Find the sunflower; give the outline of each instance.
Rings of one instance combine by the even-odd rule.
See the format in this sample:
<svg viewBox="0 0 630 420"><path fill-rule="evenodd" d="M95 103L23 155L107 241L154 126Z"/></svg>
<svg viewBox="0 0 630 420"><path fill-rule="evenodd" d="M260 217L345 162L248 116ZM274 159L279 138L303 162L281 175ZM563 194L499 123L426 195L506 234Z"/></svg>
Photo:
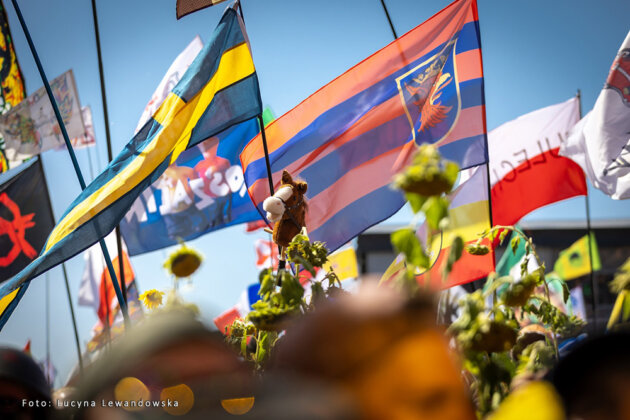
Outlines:
<svg viewBox="0 0 630 420"><path fill-rule="evenodd" d="M171 253L164 263L164 267L173 275L178 278L185 278L191 276L200 266L203 260L202 254L193 249L188 247L183 243L180 248Z"/></svg>
<svg viewBox="0 0 630 420"><path fill-rule="evenodd" d="M146 291L139 296L139 300L143 302L146 307L151 310L158 307L162 304L163 297L165 293L155 289L151 289Z"/></svg>

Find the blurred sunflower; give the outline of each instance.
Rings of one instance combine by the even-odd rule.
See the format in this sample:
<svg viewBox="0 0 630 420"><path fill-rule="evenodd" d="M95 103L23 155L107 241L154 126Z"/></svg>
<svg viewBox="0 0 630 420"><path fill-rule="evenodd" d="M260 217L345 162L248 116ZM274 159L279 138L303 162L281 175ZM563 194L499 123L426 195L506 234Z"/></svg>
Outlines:
<svg viewBox="0 0 630 420"><path fill-rule="evenodd" d="M183 278L190 277L200 266L203 260L202 255L197 251L182 244L180 248L171 253L164 263L164 268L168 270L168 272L178 278Z"/></svg>
<svg viewBox="0 0 630 420"><path fill-rule="evenodd" d="M139 300L143 302L146 307L151 310L158 307L162 304L164 293L155 289L151 289L146 291L139 296Z"/></svg>

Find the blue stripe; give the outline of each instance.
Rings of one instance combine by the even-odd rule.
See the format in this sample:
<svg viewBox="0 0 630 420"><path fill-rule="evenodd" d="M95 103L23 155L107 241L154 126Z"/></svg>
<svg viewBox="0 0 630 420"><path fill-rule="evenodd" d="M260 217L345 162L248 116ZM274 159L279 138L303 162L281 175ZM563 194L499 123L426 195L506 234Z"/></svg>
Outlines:
<svg viewBox="0 0 630 420"><path fill-rule="evenodd" d="M114 178L135 159L147 146L152 140L154 135L149 137L148 134L155 126L162 128L152 117L125 147L122 151L82 192L70 205L59 220L63 220L71 210Z"/></svg>
<svg viewBox="0 0 630 420"><path fill-rule="evenodd" d="M411 139L410 126L406 115L402 115L359 136L331 152L321 159L302 170L299 176L308 182L307 196L314 197L322 191L327 188L348 172L370 160L407 143Z"/></svg>
<svg viewBox="0 0 630 420"><path fill-rule="evenodd" d="M473 79L459 83L460 92L461 104L462 109L473 107L481 105L485 105L484 97L483 96L484 82L483 78L476 78L478 79Z"/></svg>
<svg viewBox="0 0 630 420"><path fill-rule="evenodd" d="M405 203L403 195L398 191L392 189L387 185L364 196L345 207L331 217L317 229L308 233L312 240L325 242L327 247L331 252L341 247L349 240L357 236L370 227L388 218L398 211Z"/></svg>
<svg viewBox="0 0 630 420"><path fill-rule="evenodd" d="M21 288L16 295L3 312L0 316L0 331L4 326L19 303L22 297L28 288L31 282L28 282L23 284ZM4 292L4 286L0 290L1 295L5 296L11 292Z"/></svg>
<svg viewBox="0 0 630 420"><path fill-rule="evenodd" d="M478 21L466 23L462 28L456 45L456 54L458 54L472 50L481 48L480 47L478 32Z"/></svg>
<svg viewBox="0 0 630 420"><path fill-rule="evenodd" d="M215 93L215 95L210 104L202 115L192 131L188 146L191 147L209 138L206 134L210 131L221 132L233 124L235 116L244 115L257 115L262 106L258 97L254 102L251 97L251 92L259 90L258 80L255 72L249 76Z"/></svg>
<svg viewBox="0 0 630 420"><path fill-rule="evenodd" d="M444 43L418 59L359 93L323 113L296 135L270 154L273 169L281 169L330 140L339 136L374 107L399 94L395 79L443 49ZM262 158L248 164L246 170L246 178L249 186L257 180L266 176L266 172L264 159ZM455 37L464 34L468 36L475 35L473 22L465 25ZM301 147L295 147L298 143Z"/></svg>
<svg viewBox="0 0 630 420"><path fill-rule="evenodd" d="M224 14L211 39L207 43L191 64L176 86L171 91L178 96L185 102L190 101L208 82L217 71L221 56L228 50L236 46L245 42L245 37L241 30L236 12L231 7Z"/></svg>
<svg viewBox="0 0 630 420"><path fill-rule="evenodd" d="M458 163L461 169L464 169L479 165L487 162L486 143L485 141L486 135L482 133L481 135L464 138L440 147L439 151L444 159L450 160Z"/></svg>

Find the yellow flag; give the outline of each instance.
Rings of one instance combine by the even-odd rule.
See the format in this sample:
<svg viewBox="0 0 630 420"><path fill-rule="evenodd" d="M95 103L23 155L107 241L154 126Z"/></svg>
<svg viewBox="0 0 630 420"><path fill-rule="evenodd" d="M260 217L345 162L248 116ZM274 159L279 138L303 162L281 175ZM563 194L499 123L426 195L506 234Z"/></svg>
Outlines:
<svg viewBox="0 0 630 420"><path fill-rule="evenodd" d="M328 258L329 262L323 268L329 272L331 267L340 279L341 280L358 277L358 270L356 254L354 249L350 247L350 248L343 249L332 254Z"/></svg>
<svg viewBox="0 0 630 420"><path fill-rule="evenodd" d="M543 381L537 381L524 385L512 392L489 418L489 420L518 420L526 418L528 419L549 420L561 420L565 419L564 412L561 401L551 384Z"/></svg>
<svg viewBox="0 0 630 420"><path fill-rule="evenodd" d="M601 265L595 236L591 233L591 241L588 240L588 234L581 238L565 250L561 252L554 266L554 271L564 280L571 280L587 274L591 271L590 257L588 245L590 241L591 247L591 253L593 261L593 271L601 270Z"/></svg>

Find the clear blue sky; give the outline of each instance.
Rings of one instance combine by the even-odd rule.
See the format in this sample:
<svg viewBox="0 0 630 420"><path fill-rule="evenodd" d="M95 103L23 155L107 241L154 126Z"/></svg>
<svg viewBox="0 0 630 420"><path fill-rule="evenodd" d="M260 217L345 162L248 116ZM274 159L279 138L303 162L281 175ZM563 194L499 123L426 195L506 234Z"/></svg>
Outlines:
<svg viewBox="0 0 630 420"><path fill-rule="evenodd" d="M487 120L489 129L529 111L568 99L581 88L584 113L593 106L618 48L630 28L630 2L572 0L515 2L502 0L478 0L486 85ZM379 0L299 0L243 0L243 10L261 85L263 100L280 116L324 84L393 40ZM188 16L179 21L175 20L175 0L97 0L114 155L130 140L145 105L173 59L198 33L205 42L218 22L226 3ZM92 106L100 159L91 151L94 166L101 168L106 164L105 137L90 0L18 0L49 79L73 68L82 104ZM185 297L198 304L206 321L234 304L244 287L255 280L253 240L263 234L245 235L243 225L213 233L191 243L207 257L204 265ZM30 337L34 356L41 359L45 354L45 276L36 279L0 335L0 343L23 346ZM76 362L73 334L61 271L58 267L49 273L51 293L51 356L63 380ZM56 215L60 215L80 191L67 153L51 151L42 155ZM449 3L445 0L386 0L399 35L413 28ZM161 267L165 254L164 250L132 258L141 290L169 288L170 280ZM28 94L43 86L10 1L4 0ZM92 309L75 306L83 264L82 255L67 262L82 346L89 339L96 317ZM594 219L630 218L630 201L616 202L591 188L591 211ZM563 220L584 218L584 198L576 198L534 212L528 219ZM87 150L76 152L87 178L89 174ZM409 212L403 211L385 223L409 221Z"/></svg>

